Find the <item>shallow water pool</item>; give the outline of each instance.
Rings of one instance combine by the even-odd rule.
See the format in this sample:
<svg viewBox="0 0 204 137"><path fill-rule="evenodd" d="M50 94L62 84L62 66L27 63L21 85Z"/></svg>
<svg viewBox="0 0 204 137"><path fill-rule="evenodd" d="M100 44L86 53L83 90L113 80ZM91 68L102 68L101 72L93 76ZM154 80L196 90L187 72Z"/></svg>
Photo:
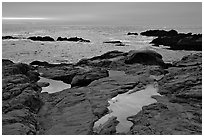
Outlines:
<svg viewBox="0 0 204 137"><path fill-rule="evenodd" d="M71 88L71 85L69 84L67 84L61 81L49 79L48 78L40 77L40 80L37 82L47 82L51 84L47 87L42 87L42 92L54 93L57 92L61 91L65 89Z"/></svg>
<svg viewBox="0 0 204 137"><path fill-rule="evenodd" d="M128 117L136 114L143 109L142 108L142 107L156 102L156 100L152 98L150 97L154 95L159 95L161 94L157 93L158 87L157 89L157 84L156 82L153 84L147 85L145 89L136 92L132 92L132 90L123 94L120 94L108 101L110 105L108 108L110 113L104 116L96 122L95 121L94 127L94 131L96 132L100 131L100 128L102 128L104 123L111 117L115 116L119 122L119 123L116 127L117 134L118 133L124 133L128 132L131 126L132 126L132 122L128 121L127 118Z"/></svg>

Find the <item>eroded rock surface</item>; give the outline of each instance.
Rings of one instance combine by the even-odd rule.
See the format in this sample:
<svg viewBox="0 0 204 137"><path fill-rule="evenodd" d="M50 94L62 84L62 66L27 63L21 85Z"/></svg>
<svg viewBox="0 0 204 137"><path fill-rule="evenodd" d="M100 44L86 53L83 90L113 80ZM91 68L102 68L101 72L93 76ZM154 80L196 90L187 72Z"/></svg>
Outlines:
<svg viewBox="0 0 204 137"><path fill-rule="evenodd" d="M186 135L193 134L202 134L202 65L202 53L186 56L182 60L175 63L178 66L169 68L168 71L169 73L165 75L163 79L159 83L159 93L164 96L161 97L157 96L153 97L157 100L157 103L152 104L148 106L143 107L142 111L136 115L129 118L134 124L131 128L129 134L137 134L141 135L142 134L176 134L181 135L188 134Z"/></svg>
<svg viewBox="0 0 204 137"><path fill-rule="evenodd" d="M163 67L164 63L160 54L150 51L131 51L126 53L118 51L112 51L89 59L83 59L75 64L51 64L44 62L37 62L31 63L34 67L24 64L16 64L8 60L3 60L2 87L3 103L2 107L3 111L2 115L3 121L3 134L42 134L53 135L102 134L109 135L116 134L116 127L118 123L114 117L105 123L102 127L99 132L93 131L94 122L108 113L108 100L118 95L129 91L136 92L139 90L144 89L146 85L151 84L158 80L159 86L159 93L163 96L153 96L158 102L144 107L141 111L133 116L128 117L128 120L134 122L128 133L119 133L123 134L201 134L202 128L202 66L202 55L198 54L190 55L185 57L179 61L173 63L171 67ZM67 83L72 83L72 88L50 94L46 92L40 93L41 87L48 86L48 83L36 83L39 79L39 74L47 78L63 81ZM122 75L109 75L108 73L115 70L124 74ZM162 79L155 80L152 76L163 76ZM143 54L150 57L144 60ZM126 60L131 60L133 63L127 63Z"/></svg>
<svg viewBox="0 0 204 137"><path fill-rule="evenodd" d="M38 73L31 71L30 67L28 65L24 64L14 64L13 62L6 60L2 60L3 64L2 69L2 134L17 135L33 134L37 134L38 130L39 126L38 128L37 114L42 104L40 97L41 88L35 83L35 82L40 79L38 77Z"/></svg>

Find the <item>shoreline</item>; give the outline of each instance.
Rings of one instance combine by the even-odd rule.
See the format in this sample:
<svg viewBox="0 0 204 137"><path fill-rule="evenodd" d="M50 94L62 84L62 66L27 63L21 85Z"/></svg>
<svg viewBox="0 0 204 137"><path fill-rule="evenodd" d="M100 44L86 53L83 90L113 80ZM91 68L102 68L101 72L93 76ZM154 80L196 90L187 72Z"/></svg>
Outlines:
<svg viewBox="0 0 204 137"><path fill-rule="evenodd" d="M127 52L123 52L115 50L107 52L101 55L86 59L84 58L75 63L65 64L50 64L47 62L34 61L29 64L17 63L13 63L12 61L3 59L2 63L3 67L2 75L3 103L2 102L3 116L3 134L59 134L83 134L94 134L93 129L94 123L99 119L108 113L108 100L120 94L126 93L130 90L134 89L136 91L143 89L145 86L154 82L150 75L159 76L164 75L164 77L158 81L159 92L162 96L152 96L158 102L142 107L141 111L132 116L128 117L128 120L132 121L133 125L126 134L202 134L202 121L200 118L202 114L202 51L199 51L194 54L186 55L182 55L180 59L171 63L163 61L166 51L158 50L157 47L144 50L134 50ZM71 88L50 94L43 92L41 93L43 85L38 83L40 76L55 80L59 80L71 85ZM109 135L116 134L116 119L111 119L98 134L107 134ZM124 76L109 76L108 70L122 71L126 72Z"/></svg>

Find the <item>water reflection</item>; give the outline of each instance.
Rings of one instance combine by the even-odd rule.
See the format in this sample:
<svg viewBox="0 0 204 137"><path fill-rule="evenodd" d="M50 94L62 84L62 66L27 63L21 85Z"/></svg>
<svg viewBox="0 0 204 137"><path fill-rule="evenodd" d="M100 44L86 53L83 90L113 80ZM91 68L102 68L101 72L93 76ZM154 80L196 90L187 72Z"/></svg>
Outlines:
<svg viewBox="0 0 204 137"><path fill-rule="evenodd" d="M42 92L54 93L57 92L61 91L65 89L71 88L71 85L69 84L63 83L65 82L55 80L49 79L42 77L39 78L41 79L37 82L47 82L51 84L47 87L42 87Z"/></svg>

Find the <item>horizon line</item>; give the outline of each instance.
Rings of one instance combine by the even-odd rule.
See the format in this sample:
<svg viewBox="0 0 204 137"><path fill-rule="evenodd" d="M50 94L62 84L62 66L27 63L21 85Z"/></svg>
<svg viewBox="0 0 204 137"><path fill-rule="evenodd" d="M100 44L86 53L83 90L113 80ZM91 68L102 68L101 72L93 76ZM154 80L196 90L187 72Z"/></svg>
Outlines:
<svg viewBox="0 0 204 137"><path fill-rule="evenodd" d="M45 20L49 18L37 17L2 17L2 20Z"/></svg>

